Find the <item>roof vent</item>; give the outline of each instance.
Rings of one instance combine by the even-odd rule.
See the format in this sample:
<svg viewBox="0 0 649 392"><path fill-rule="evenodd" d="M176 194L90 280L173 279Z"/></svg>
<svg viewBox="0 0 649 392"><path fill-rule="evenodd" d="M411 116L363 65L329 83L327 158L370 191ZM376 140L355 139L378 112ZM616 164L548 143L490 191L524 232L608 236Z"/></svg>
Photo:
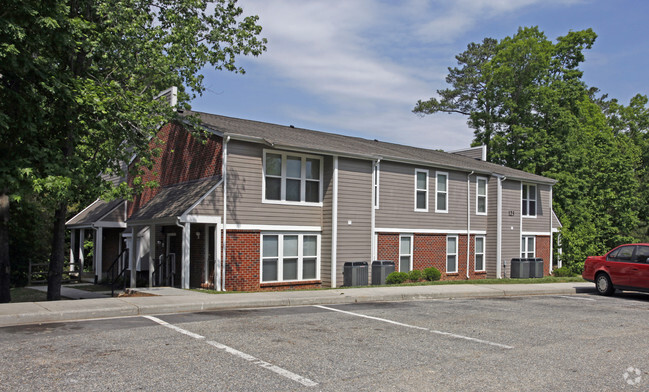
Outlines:
<svg viewBox="0 0 649 392"><path fill-rule="evenodd" d="M378 139L374 139L374 142L378 142L379 140Z"/></svg>
<svg viewBox="0 0 649 392"><path fill-rule="evenodd" d="M290 128L295 128L294 125L290 125Z"/></svg>

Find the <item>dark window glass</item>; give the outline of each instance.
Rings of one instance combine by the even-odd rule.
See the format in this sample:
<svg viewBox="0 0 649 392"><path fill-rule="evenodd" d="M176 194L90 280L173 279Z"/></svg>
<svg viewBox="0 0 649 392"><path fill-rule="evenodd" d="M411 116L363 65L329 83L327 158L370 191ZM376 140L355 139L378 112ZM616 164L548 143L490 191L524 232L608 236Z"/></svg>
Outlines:
<svg viewBox="0 0 649 392"><path fill-rule="evenodd" d="M271 200L281 200L281 178L266 177L266 199Z"/></svg>

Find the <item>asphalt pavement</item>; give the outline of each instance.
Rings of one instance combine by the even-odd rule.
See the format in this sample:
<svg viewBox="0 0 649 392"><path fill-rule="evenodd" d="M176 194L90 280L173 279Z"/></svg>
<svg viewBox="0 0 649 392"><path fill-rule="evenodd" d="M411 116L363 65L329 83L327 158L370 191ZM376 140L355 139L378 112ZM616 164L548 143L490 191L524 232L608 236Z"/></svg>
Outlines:
<svg viewBox="0 0 649 392"><path fill-rule="evenodd" d="M568 295L595 291L594 284L587 282L519 284L470 284L345 288L322 290L310 290L271 292L210 294L166 287L156 288L139 288L135 290L153 296L140 296L35 302L0 304L0 327L18 325L143 315L149 315L251 308L314 305L325 305L393 301L427 300L461 298L482 298L539 295Z"/></svg>

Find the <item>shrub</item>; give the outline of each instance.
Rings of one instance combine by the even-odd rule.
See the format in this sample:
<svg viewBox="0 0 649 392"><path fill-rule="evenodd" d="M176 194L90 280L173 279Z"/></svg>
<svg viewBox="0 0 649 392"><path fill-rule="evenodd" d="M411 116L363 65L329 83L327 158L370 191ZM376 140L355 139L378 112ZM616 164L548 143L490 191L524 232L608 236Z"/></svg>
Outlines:
<svg viewBox="0 0 649 392"><path fill-rule="evenodd" d="M404 272L391 272L386 278L386 283L389 284L399 284L405 282L408 278L408 273Z"/></svg>
<svg viewBox="0 0 649 392"><path fill-rule="evenodd" d="M556 277L570 277L575 275L572 271L568 266L562 266L561 268L557 268L553 270L552 275Z"/></svg>
<svg viewBox="0 0 649 392"><path fill-rule="evenodd" d="M418 270L411 270L408 274L408 280L415 282L417 282L421 280L423 275L422 276L422 272Z"/></svg>
<svg viewBox="0 0 649 392"><path fill-rule="evenodd" d="M569 267L573 274L577 275L581 275L583 272L584 267L584 263L583 261L581 262L577 262L570 265L570 267Z"/></svg>
<svg viewBox="0 0 649 392"><path fill-rule="evenodd" d="M441 273L437 268L433 267L430 267L423 270L423 274L426 280L431 281L436 281L441 279Z"/></svg>

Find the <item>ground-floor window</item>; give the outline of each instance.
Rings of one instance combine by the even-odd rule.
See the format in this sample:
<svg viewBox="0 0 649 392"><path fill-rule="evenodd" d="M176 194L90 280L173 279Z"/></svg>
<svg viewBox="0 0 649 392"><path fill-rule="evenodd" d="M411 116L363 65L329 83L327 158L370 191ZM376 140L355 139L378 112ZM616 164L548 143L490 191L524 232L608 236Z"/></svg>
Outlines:
<svg viewBox="0 0 649 392"><path fill-rule="evenodd" d="M534 258L535 256L535 237L533 236L524 236L522 237L521 246L521 257L524 258Z"/></svg>
<svg viewBox="0 0 649 392"><path fill-rule="evenodd" d="M485 271L485 237L481 236L475 236L475 271Z"/></svg>
<svg viewBox="0 0 649 392"><path fill-rule="evenodd" d="M319 251L319 235L315 234L263 234L262 239L261 282L268 282L290 281L309 280L319 280L319 264L320 260Z"/></svg>
<svg viewBox="0 0 649 392"><path fill-rule="evenodd" d="M446 273L458 273L457 256L458 244L458 236L447 236L447 241L446 264Z"/></svg>
<svg viewBox="0 0 649 392"><path fill-rule="evenodd" d="M412 262L412 251L413 239L412 235L400 235L399 258L399 272L407 272L411 270Z"/></svg>

